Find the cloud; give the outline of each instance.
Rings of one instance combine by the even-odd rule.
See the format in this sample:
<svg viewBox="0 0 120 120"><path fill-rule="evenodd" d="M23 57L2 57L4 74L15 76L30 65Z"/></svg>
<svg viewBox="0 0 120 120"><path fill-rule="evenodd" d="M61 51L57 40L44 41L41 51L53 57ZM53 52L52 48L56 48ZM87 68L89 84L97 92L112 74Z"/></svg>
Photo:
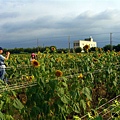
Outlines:
<svg viewBox="0 0 120 120"><path fill-rule="evenodd" d="M2 12L4 13L0 13L0 19L6 19L15 18L19 16L20 14L16 12Z"/></svg>
<svg viewBox="0 0 120 120"><path fill-rule="evenodd" d="M99 41L101 39L105 38L106 40L109 39L109 34L106 35L106 36L99 33L108 33L114 31L119 31L120 27L119 21L120 11L116 10L107 10L109 9L102 11L97 13L93 11L88 11L90 10L81 13L76 16L77 15L73 15L71 16L67 14L62 16L63 17L57 17L53 15L47 15L45 16L39 15L35 17L28 19L24 19L20 18L22 17L21 13L17 12L8 12L2 13L1 12L0 17L3 21L7 19L7 21L2 24L0 29L1 35L2 40L8 40L12 41L13 40L20 41L24 43L23 41L26 41L26 44L34 39L41 39L41 43L45 43L48 44L54 43L57 41L61 42L61 44L62 45L64 41L68 39L68 37L66 36L70 35L71 37L71 41L78 39L83 39L92 35L95 39ZM94 35L96 34L101 34L99 35ZM19 45L19 42L15 43L17 44L18 43ZM58 35L58 38L54 38L57 37ZM12 22L11 20L12 18Z"/></svg>
<svg viewBox="0 0 120 120"><path fill-rule="evenodd" d="M76 19L79 19L77 20L82 19L87 20L85 19L92 20L100 20L98 21L103 20L109 20L113 19L118 16L120 15L120 11L116 10L104 10L104 11L96 13L93 11L86 11L77 16Z"/></svg>
<svg viewBox="0 0 120 120"><path fill-rule="evenodd" d="M109 11L108 13L110 14L108 14L105 12L98 13L97 15L92 15L92 16L89 14L85 12L86 13L83 13L78 16L71 18L67 17L63 19L56 20L56 18L51 16L42 17L32 20L27 21L11 22L5 23L2 27L4 31L8 32L12 32L27 31L32 31L36 30L49 29L47 30L53 29L57 30L59 29L64 30L62 29L67 30L73 29L74 30L79 28L80 29L90 29L95 27L96 29L97 25L99 28L101 24L102 25L101 27L109 25L109 23L112 19L112 16ZM102 14L106 16L108 16L107 18L103 17ZM104 20L104 23L101 22ZM101 15L103 18L102 20ZM112 22L114 22L113 20Z"/></svg>
<svg viewBox="0 0 120 120"><path fill-rule="evenodd" d="M27 30L28 31L33 31L38 29L42 30L40 29L53 29L51 28L55 26L53 25L54 21L52 17L51 16L47 16L47 17L38 18L34 20L25 21L13 22L8 22L2 25L2 27L5 32L12 32L10 33L14 32L25 31Z"/></svg>
<svg viewBox="0 0 120 120"><path fill-rule="evenodd" d="M11 22L7 22L1 26L6 32L15 32L23 30L24 31L26 30L33 31L37 29L41 30L44 29L49 29L47 30L54 29L64 29L66 30L71 28L72 29L78 28L83 29L90 29L94 27L96 28L98 26L99 28L101 24L101 27L104 27L110 25L111 21L113 25L115 23L117 24L114 16L115 16L116 15L113 12L103 11L103 12L96 14L92 14L92 15L88 12L81 13L79 16L68 17L67 16L62 19L57 19L53 16L47 16L41 17L31 20ZM11 15L5 15L6 17L13 16L17 17L19 15L17 14L13 15L9 14ZM119 16L119 12L117 15L116 16Z"/></svg>

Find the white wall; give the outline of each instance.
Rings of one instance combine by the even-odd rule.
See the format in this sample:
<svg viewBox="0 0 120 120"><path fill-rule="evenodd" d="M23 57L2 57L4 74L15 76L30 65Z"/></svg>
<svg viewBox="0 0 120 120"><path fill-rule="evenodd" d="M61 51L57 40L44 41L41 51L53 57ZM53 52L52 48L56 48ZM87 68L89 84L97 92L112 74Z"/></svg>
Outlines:
<svg viewBox="0 0 120 120"><path fill-rule="evenodd" d="M90 49L92 47L97 47L97 43L93 41L89 41L81 40L77 40L79 41L74 41L73 46L74 49L78 47L81 47L83 49L84 46L86 45L90 45Z"/></svg>

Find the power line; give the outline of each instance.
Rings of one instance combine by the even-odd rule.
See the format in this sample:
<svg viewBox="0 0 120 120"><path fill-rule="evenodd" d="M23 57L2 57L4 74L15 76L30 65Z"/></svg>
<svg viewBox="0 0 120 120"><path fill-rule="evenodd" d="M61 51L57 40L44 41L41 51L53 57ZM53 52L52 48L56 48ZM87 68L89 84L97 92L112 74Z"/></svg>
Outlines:
<svg viewBox="0 0 120 120"><path fill-rule="evenodd" d="M113 32L111 33L95 33L97 34L92 33L88 35L89 34L77 34L71 35L67 36L69 35L54 36L42 37L38 37L37 42L37 47L38 45L39 39L40 39L44 41L45 41L46 38L46 40L49 39L62 38L66 37L66 41L68 37L68 39L72 38L73 41L73 37L77 37L81 36L79 37L88 36L94 36L101 35L105 34L103 35L107 34L105 35L111 34L110 37L111 35L110 40L111 42L110 43L112 46L112 34L115 34L120 33L120 32ZM25 40L13 41L11 41L8 43L7 41L7 44L10 44L13 45L11 44L15 45L16 43L16 45L21 43L22 44L30 42L29 43L31 42L32 46L34 41L35 44L36 42L35 43L36 39L31 39L27 40L29 39ZM100 41L100 42L96 40L96 41L100 43L104 43L108 41ZM69 49L70 47L70 41L69 43ZM51 41L50 39L49 41Z"/></svg>
<svg viewBox="0 0 120 120"><path fill-rule="evenodd" d="M112 52L112 33L110 33L110 40L111 50Z"/></svg>

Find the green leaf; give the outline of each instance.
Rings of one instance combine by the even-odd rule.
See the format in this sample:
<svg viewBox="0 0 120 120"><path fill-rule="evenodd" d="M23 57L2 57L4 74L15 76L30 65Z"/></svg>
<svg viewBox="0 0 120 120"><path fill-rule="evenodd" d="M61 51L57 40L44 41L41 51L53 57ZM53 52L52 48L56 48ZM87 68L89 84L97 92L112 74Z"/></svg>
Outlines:
<svg viewBox="0 0 120 120"><path fill-rule="evenodd" d="M94 77L92 73L90 73L91 79L93 82L94 78Z"/></svg>
<svg viewBox="0 0 120 120"><path fill-rule="evenodd" d="M112 72L112 68L108 68L107 71L108 75L109 74Z"/></svg>
<svg viewBox="0 0 120 120"><path fill-rule="evenodd" d="M90 68L89 66L85 66L84 68L85 72L88 72Z"/></svg>
<svg viewBox="0 0 120 120"><path fill-rule="evenodd" d="M67 104L69 101L69 97L65 95L60 98L62 102Z"/></svg>
<svg viewBox="0 0 120 120"><path fill-rule="evenodd" d="M10 103L11 101L9 97L7 95L6 99L6 103Z"/></svg>
<svg viewBox="0 0 120 120"><path fill-rule="evenodd" d="M62 82L62 85L67 88L69 86L64 82Z"/></svg>
<svg viewBox="0 0 120 120"><path fill-rule="evenodd" d="M51 69L53 67L53 63L51 61L50 65Z"/></svg>
<svg viewBox="0 0 120 120"><path fill-rule="evenodd" d="M69 80L67 78L63 76L62 79L65 81Z"/></svg>
<svg viewBox="0 0 120 120"><path fill-rule="evenodd" d="M80 100L80 105L84 108L82 109L86 110L86 104L84 100L82 100L84 99Z"/></svg>
<svg viewBox="0 0 120 120"><path fill-rule="evenodd" d="M73 103L73 111L77 113L80 113L80 108L79 103L75 103L74 105Z"/></svg>
<svg viewBox="0 0 120 120"><path fill-rule="evenodd" d="M15 96L16 98L16 92L15 91L11 91L14 97Z"/></svg>
<svg viewBox="0 0 120 120"><path fill-rule="evenodd" d="M45 67L44 64L41 68L42 71L45 72Z"/></svg>
<svg viewBox="0 0 120 120"><path fill-rule="evenodd" d="M81 120L81 118L79 116L75 115L73 116L73 120Z"/></svg>
<svg viewBox="0 0 120 120"><path fill-rule="evenodd" d="M32 107L30 114L32 117L36 117L40 112L40 108L36 106Z"/></svg>
<svg viewBox="0 0 120 120"><path fill-rule="evenodd" d="M0 120L5 120L4 114L0 111Z"/></svg>
<svg viewBox="0 0 120 120"><path fill-rule="evenodd" d="M64 89L62 88L58 88L57 91L57 93L59 97L64 95Z"/></svg>
<svg viewBox="0 0 120 120"><path fill-rule="evenodd" d="M4 103L1 99L0 104L0 111L2 108Z"/></svg>
<svg viewBox="0 0 120 120"><path fill-rule="evenodd" d="M0 79L0 84L4 84L4 81Z"/></svg>
<svg viewBox="0 0 120 120"><path fill-rule="evenodd" d="M58 80L49 80L49 84L53 91L55 89L58 83Z"/></svg>
<svg viewBox="0 0 120 120"><path fill-rule="evenodd" d="M82 93L86 95L86 97L90 100L92 100L91 95L90 89L87 87L85 87L82 89Z"/></svg>
<svg viewBox="0 0 120 120"><path fill-rule="evenodd" d="M93 120L103 120L102 117L103 116L98 116Z"/></svg>
<svg viewBox="0 0 120 120"><path fill-rule="evenodd" d="M6 115L5 118L5 120L14 120L12 116L10 115Z"/></svg>
<svg viewBox="0 0 120 120"><path fill-rule="evenodd" d="M117 82L115 81L113 81L114 86L117 86Z"/></svg>
<svg viewBox="0 0 120 120"><path fill-rule="evenodd" d="M77 98L77 94L79 94L75 92L77 91L70 91L70 94L72 98L72 100L76 100Z"/></svg>
<svg viewBox="0 0 120 120"><path fill-rule="evenodd" d="M17 99L14 99L13 105L16 109L20 110L24 108L23 104L21 103L19 99L15 98Z"/></svg>

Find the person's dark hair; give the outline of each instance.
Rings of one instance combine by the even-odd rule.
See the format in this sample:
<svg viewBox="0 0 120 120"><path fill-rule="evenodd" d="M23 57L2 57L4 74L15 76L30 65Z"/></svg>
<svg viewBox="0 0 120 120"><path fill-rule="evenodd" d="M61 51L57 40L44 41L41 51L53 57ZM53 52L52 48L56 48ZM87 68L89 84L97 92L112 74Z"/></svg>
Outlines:
<svg viewBox="0 0 120 120"><path fill-rule="evenodd" d="M0 46L0 50L3 50L2 46L1 48Z"/></svg>

